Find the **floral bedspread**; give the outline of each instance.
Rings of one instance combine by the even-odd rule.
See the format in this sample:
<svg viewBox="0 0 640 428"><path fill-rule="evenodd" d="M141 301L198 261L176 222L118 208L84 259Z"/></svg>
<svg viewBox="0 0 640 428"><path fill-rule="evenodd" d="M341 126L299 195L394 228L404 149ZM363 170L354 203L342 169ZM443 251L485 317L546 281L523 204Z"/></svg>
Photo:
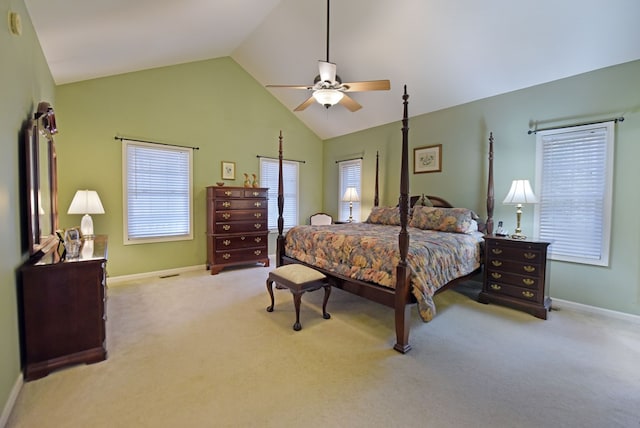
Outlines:
<svg viewBox="0 0 640 428"><path fill-rule="evenodd" d="M394 288L396 283L396 267L399 262L398 235L401 227L364 223L324 226L296 226L287 232L285 240L285 255L314 266L352 278ZM410 272L412 291L417 300L420 316L425 322L431 320L436 312L433 296L438 289L453 280L472 272L480 266L482 233L475 232L469 234L434 231L408 227L410 239L407 261Z"/></svg>

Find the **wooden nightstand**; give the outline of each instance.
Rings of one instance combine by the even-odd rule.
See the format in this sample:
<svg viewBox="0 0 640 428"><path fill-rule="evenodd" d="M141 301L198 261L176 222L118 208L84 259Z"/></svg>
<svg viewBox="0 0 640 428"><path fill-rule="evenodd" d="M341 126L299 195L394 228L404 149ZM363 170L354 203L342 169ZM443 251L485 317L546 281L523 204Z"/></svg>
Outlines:
<svg viewBox="0 0 640 428"><path fill-rule="evenodd" d="M547 283L548 272L547 253L549 242L530 240L518 240L489 236L485 236L484 272L483 289L478 298L480 303L496 303L501 304L524 311L542 319L547 319L547 313L551 307L551 300L547 295L548 288Z"/></svg>

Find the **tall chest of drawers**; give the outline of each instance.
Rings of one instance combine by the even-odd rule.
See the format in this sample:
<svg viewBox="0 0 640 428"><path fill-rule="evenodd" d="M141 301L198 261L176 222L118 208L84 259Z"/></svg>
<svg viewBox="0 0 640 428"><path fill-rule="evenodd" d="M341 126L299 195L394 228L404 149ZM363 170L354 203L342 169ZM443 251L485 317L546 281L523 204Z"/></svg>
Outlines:
<svg viewBox="0 0 640 428"><path fill-rule="evenodd" d="M222 187L209 186L207 190L207 266L212 275L218 273L226 266L254 263L261 263L265 266L269 266L268 251L268 188Z"/></svg>
<svg viewBox="0 0 640 428"><path fill-rule="evenodd" d="M485 236L484 274L483 289L478 299L482 303L498 303L524 311L542 319L546 319L551 306L551 300L548 296L548 288L547 284L548 276L547 249L550 243L541 241L523 240Z"/></svg>

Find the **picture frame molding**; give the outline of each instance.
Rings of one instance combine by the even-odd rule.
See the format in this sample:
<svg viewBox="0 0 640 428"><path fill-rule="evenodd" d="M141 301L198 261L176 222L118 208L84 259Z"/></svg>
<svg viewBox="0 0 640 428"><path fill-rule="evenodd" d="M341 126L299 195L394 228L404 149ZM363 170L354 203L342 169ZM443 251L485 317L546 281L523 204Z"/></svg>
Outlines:
<svg viewBox="0 0 640 428"><path fill-rule="evenodd" d="M442 172L442 144L435 144L437 145L432 145L414 148L414 157L413 162L414 174L438 172ZM423 158L428 157L430 158L425 162L419 162Z"/></svg>

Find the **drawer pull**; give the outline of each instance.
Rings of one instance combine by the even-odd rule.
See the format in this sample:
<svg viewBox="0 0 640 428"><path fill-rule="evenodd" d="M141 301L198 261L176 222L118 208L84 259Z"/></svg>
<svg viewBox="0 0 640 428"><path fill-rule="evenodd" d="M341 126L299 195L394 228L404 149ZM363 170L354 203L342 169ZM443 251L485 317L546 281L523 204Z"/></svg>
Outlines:
<svg viewBox="0 0 640 428"><path fill-rule="evenodd" d="M254 217L257 218L261 218L262 214L263 213L254 213Z"/></svg>
<svg viewBox="0 0 640 428"><path fill-rule="evenodd" d="M255 255L259 255L261 254L261 250L255 250L254 253Z"/></svg>
<svg viewBox="0 0 640 428"><path fill-rule="evenodd" d="M227 190L226 192L225 190L224 194L227 196L231 196L232 194L232 192Z"/></svg>
<svg viewBox="0 0 640 428"><path fill-rule="evenodd" d="M262 237L258 237L254 238L254 240L256 243L260 243L262 239L260 238Z"/></svg>
<svg viewBox="0 0 640 428"><path fill-rule="evenodd" d="M231 214L229 213L223 213L222 215L223 219L228 220L231 216Z"/></svg>
<svg viewBox="0 0 640 428"><path fill-rule="evenodd" d="M533 293L529 291L523 291L522 294L525 297L530 298L534 297L534 293Z"/></svg>
<svg viewBox="0 0 640 428"><path fill-rule="evenodd" d="M254 203L254 206L257 207L261 207L262 203L261 205L261 202L258 201Z"/></svg>
<svg viewBox="0 0 640 428"><path fill-rule="evenodd" d="M495 254L502 254L502 249L494 248L493 250L492 248L492 253Z"/></svg>
<svg viewBox="0 0 640 428"><path fill-rule="evenodd" d="M240 239L244 241L245 240L245 236L241 236L241 238Z"/></svg>
<svg viewBox="0 0 640 428"><path fill-rule="evenodd" d="M525 258L531 260L536 258L536 255L537 254L528 252L523 254Z"/></svg>
<svg viewBox="0 0 640 428"><path fill-rule="evenodd" d="M254 197L256 197L260 195L260 193L256 191L254 191L253 194Z"/></svg>
<svg viewBox="0 0 640 428"><path fill-rule="evenodd" d="M256 229L260 229L262 226L262 224L261 223L258 223L254 224L254 226Z"/></svg>
<svg viewBox="0 0 640 428"><path fill-rule="evenodd" d="M501 274L496 272L492 272L491 275L494 279L499 279L503 276Z"/></svg>
<svg viewBox="0 0 640 428"><path fill-rule="evenodd" d="M231 254L227 253L225 253L222 255L223 259L228 260L231 256Z"/></svg>
<svg viewBox="0 0 640 428"><path fill-rule="evenodd" d="M533 266L528 265L523 267L524 270L529 273L535 272L536 268Z"/></svg>
<svg viewBox="0 0 640 428"><path fill-rule="evenodd" d="M223 207L228 208L231 206L231 202L226 201L222 203Z"/></svg>
<svg viewBox="0 0 640 428"><path fill-rule="evenodd" d="M224 240L223 243L226 247L227 246L231 244L231 241L229 240Z"/></svg>
<svg viewBox="0 0 640 428"><path fill-rule="evenodd" d="M493 265L498 267L502 265L503 263L499 260L493 260L491 261L492 265Z"/></svg>
<svg viewBox="0 0 640 428"><path fill-rule="evenodd" d="M524 278L522 281L524 284L530 286L534 284L536 282L533 280L528 278Z"/></svg>
<svg viewBox="0 0 640 428"><path fill-rule="evenodd" d="M490 287L491 289L496 290L501 290L501 286L496 284L491 284Z"/></svg>
<svg viewBox="0 0 640 428"><path fill-rule="evenodd" d="M231 226L227 224L225 224L224 226L223 224L223 228L225 231L229 231L231 228Z"/></svg>

